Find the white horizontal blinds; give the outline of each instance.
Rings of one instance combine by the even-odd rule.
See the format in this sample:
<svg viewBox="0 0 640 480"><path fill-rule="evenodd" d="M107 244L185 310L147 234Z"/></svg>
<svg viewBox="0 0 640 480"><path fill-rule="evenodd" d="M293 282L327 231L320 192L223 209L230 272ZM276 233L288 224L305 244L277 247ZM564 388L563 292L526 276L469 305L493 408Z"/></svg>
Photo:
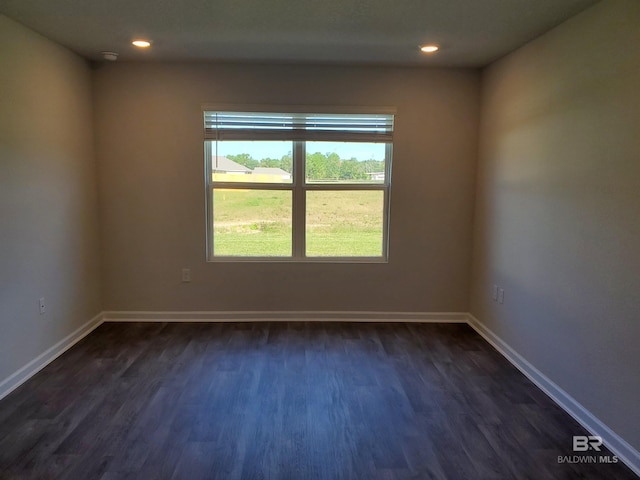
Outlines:
<svg viewBox="0 0 640 480"><path fill-rule="evenodd" d="M389 114L331 114L309 113L265 113L243 112L222 112L204 111L205 140L289 140L312 141L333 141L390 143L393 139L393 130L394 116Z"/></svg>

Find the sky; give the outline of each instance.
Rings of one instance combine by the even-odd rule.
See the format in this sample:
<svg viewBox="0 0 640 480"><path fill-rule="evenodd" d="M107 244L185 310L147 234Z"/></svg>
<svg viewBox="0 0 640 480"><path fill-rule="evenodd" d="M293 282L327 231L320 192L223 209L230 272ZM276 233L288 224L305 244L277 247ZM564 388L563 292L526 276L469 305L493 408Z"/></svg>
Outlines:
<svg viewBox="0 0 640 480"><path fill-rule="evenodd" d="M286 141L220 141L217 146L217 155L222 156L235 155L245 153L250 154L252 158L259 160L266 158L271 158L280 159L281 157L290 153L292 149L292 142ZM384 160L385 156L385 144L377 143L335 142L307 142L307 153L314 153L318 152L323 153L337 152L341 159L349 159L353 157L360 161L373 159L378 160ZM216 146L214 141L214 156Z"/></svg>

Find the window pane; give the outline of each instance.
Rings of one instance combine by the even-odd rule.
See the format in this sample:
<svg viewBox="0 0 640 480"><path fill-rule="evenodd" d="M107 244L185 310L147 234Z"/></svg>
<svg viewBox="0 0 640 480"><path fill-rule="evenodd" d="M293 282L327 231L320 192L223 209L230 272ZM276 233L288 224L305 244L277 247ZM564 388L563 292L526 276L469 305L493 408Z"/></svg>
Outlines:
<svg viewBox="0 0 640 480"><path fill-rule="evenodd" d="M363 256L378 257L383 255L383 223L384 191L309 191L306 195L306 255L311 256L332 256L355 257Z"/></svg>
<svg viewBox="0 0 640 480"><path fill-rule="evenodd" d="M210 141L205 143L208 153L211 157L212 181L231 182L284 183L292 183L292 141Z"/></svg>
<svg viewBox="0 0 640 480"><path fill-rule="evenodd" d="M215 256L254 256L263 257L292 255L292 191L225 189L213 189L213 247Z"/></svg>
<svg viewBox="0 0 640 480"><path fill-rule="evenodd" d="M306 156L305 171L307 183L384 183L385 171L385 156L386 144L380 143L334 142L306 142Z"/></svg>

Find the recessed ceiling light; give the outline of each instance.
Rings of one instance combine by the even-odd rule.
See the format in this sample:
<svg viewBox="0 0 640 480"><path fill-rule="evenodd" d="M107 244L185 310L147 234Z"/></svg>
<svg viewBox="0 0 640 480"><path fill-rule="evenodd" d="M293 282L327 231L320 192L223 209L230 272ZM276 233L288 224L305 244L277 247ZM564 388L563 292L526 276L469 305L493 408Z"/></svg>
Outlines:
<svg viewBox="0 0 640 480"><path fill-rule="evenodd" d="M151 44L150 42L146 40L138 39L138 40L131 41L133 45L140 48L146 48L150 46Z"/></svg>
<svg viewBox="0 0 640 480"><path fill-rule="evenodd" d="M425 53L433 53L439 50L439 46L434 44L428 44L420 47L420 50Z"/></svg>

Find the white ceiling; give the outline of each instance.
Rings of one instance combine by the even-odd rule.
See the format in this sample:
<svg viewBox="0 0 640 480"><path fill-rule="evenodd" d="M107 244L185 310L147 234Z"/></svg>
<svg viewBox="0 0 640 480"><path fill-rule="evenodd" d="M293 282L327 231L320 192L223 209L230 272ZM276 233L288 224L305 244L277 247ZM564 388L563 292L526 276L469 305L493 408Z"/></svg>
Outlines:
<svg viewBox="0 0 640 480"><path fill-rule="evenodd" d="M483 66L506 54L593 4L598 0L0 0L0 12L51 39L90 59L101 59L100 51L118 51L121 60L195 60L369 64L394 65ZM151 38L153 45L149 51L140 51L129 45L132 39L139 36ZM418 51L418 45L435 41L443 46L437 55L426 56Z"/></svg>

